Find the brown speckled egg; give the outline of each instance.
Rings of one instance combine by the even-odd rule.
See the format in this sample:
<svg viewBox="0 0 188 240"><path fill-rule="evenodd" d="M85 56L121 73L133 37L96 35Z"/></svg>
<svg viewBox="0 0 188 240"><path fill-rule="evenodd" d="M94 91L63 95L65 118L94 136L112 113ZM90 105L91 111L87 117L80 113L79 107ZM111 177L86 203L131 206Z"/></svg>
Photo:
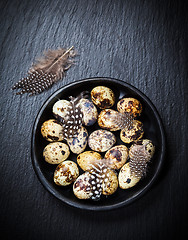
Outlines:
<svg viewBox="0 0 188 240"><path fill-rule="evenodd" d="M114 131L120 130L120 127L111 120L113 118L117 115L118 112L114 110L110 109L106 109L101 111L98 117L98 125L102 128L107 130Z"/></svg>
<svg viewBox="0 0 188 240"><path fill-rule="evenodd" d="M143 123L137 120L134 120L133 123L133 125L130 129L126 128L125 128L121 130L120 135L121 140L125 143L130 143L134 141L138 140L142 138L144 133L143 127Z"/></svg>
<svg viewBox="0 0 188 240"><path fill-rule="evenodd" d="M139 145L145 145L145 149L149 154L150 156L149 161L153 156L155 151L155 147L152 142L151 140L147 139L141 139L137 141L135 142L137 143L133 143L130 148L129 151L129 155L132 159L133 157L134 152L136 149L138 144Z"/></svg>
<svg viewBox="0 0 188 240"><path fill-rule="evenodd" d="M78 155L77 160L77 162L81 169L85 171L90 170L92 168L90 164L91 164L92 161L93 163L93 160L98 161L96 160L101 160L102 158L102 157L98 152L92 151L86 151Z"/></svg>
<svg viewBox="0 0 188 240"><path fill-rule="evenodd" d="M42 124L41 128L41 132L43 137L48 141L53 142L58 141L62 141L64 139L63 134L63 128L61 124L56 120L55 119L51 119L46 121Z"/></svg>
<svg viewBox="0 0 188 240"><path fill-rule="evenodd" d="M54 143L50 143L44 148L43 152L43 156L46 162L50 163L51 164L58 164L65 160L69 157L70 153L69 148L65 143L57 142L52 142Z"/></svg>
<svg viewBox="0 0 188 240"><path fill-rule="evenodd" d="M126 162L128 158L129 152L128 153L128 148L124 145L118 145L116 146L115 146L110 149L106 152L105 157L106 159L110 160L109 163L109 167L113 169L120 169Z"/></svg>
<svg viewBox="0 0 188 240"><path fill-rule="evenodd" d="M107 178L105 178L102 184L102 194L105 195L110 195L114 193L115 193L116 189L117 191L118 185L118 179L116 174L113 170L109 169L107 169L106 176L107 174Z"/></svg>
<svg viewBox="0 0 188 240"><path fill-rule="evenodd" d="M131 174L131 169L130 171L129 163L127 163L120 169L119 176L118 174L119 187L122 189L127 189L132 187L136 185L140 180L140 178L135 177L134 174Z"/></svg>
<svg viewBox="0 0 188 240"><path fill-rule="evenodd" d="M116 142L116 138L114 134L109 131L105 130L95 130L97 131L92 132L89 137L88 140L89 147L94 151L100 152L104 152L111 148L115 143Z"/></svg>
<svg viewBox="0 0 188 240"><path fill-rule="evenodd" d="M115 96L113 92L110 88L103 86L98 86L94 88L93 88L91 92L91 98L94 104L100 108L101 109L105 109L110 108L114 105L115 101Z"/></svg>
<svg viewBox="0 0 188 240"><path fill-rule="evenodd" d="M91 174L88 172L86 172L84 173L77 178L73 185L73 192L76 197L80 199L90 199L92 195L92 191L91 178Z"/></svg>
<svg viewBox="0 0 188 240"><path fill-rule="evenodd" d="M54 173L54 181L57 185L61 186L65 186L69 185L75 181L79 175L79 170L77 166L77 164L72 161L67 160L59 164L56 169Z"/></svg>
<svg viewBox="0 0 188 240"><path fill-rule="evenodd" d="M88 132L87 132L86 128L82 126L82 127L78 134L77 133L77 137L68 138L67 141L67 142L69 146L71 151L76 154L79 154L84 151L87 145Z"/></svg>
<svg viewBox="0 0 188 240"><path fill-rule="evenodd" d="M130 113L133 117L137 117L141 115L142 109L142 104L137 99L133 98L124 98L120 100L117 104L117 110L122 113L126 113L124 112Z"/></svg>
<svg viewBox="0 0 188 240"><path fill-rule="evenodd" d="M93 102L88 99L83 98L80 100L80 104L81 110L83 114L83 118L82 120L84 125L86 126L90 126L94 124L97 120L98 114L97 109L93 103Z"/></svg>
<svg viewBox="0 0 188 240"><path fill-rule="evenodd" d="M65 100L61 100L57 101L53 106L53 109L52 110L54 115L57 120L61 120L63 117L63 120L66 116L68 111L69 111L69 107L71 107L71 103L69 101Z"/></svg>

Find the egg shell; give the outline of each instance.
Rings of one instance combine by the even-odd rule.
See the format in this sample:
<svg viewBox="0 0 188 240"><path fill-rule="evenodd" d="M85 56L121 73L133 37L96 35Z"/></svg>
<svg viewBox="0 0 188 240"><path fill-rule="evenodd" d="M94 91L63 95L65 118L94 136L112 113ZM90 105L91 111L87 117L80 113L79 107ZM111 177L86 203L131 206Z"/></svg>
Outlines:
<svg viewBox="0 0 188 240"><path fill-rule="evenodd" d="M91 174L88 172L86 172L84 173L77 178L73 185L73 192L76 197L80 199L87 199L91 198L92 194L92 190L90 189L92 189L91 180Z"/></svg>
<svg viewBox="0 0 188 240"><path fill-rule="evenodd" d="M90 164L92 163L90 162L101 160L102 158L102 157L98 152L92 151L86 151L78 155L77 160L77 162L81 169L85 171L90 170L92 168Z"/></svg>
<svg viewBox="0 0 188 240"><path fill-rule="evenodd" d="M54 143L50 143L44 148L43 152L43 156L46 162L50 163L51 164L58 164L65 160L69 157L70 153L68 145L64 144L66 143L56 142L52 142Z"/></svg>
<svg viewBox="0 0 188 240"><path fill-rule="evenodd" d="M91 133L88 140L89 147L94 151L100 152L104 152L108 150L115 144L116 140L116 139L115 135L111 132L106 130L100 130L102 129L98 130L97 130Z"/></svg>
<svg viewBox="0 0 188 240"><path fill-rule="evenodd" d="M118 112L114 110L110 109L106 109L101 111L98 117L98 125L102 128L107 130L114 131L120 130L120 127L114 123L111 119L118 114Z"/></svg>
<svg viewBox="0 0 188 240"><path fill-rule="evenodd" d="M52 110L53 114L58 121L60 121L62 118L65 119L68 111L69 111L69 107L71 107L71 103L69 101L65 100L60 100L56 102L53 106Z"/></svg>
<svg viewBox="0 0 188 240"><path fill-rule="evenodd" d="M122 129L120 133L120 137L123 142L126 143L130 143L134 141L138 140L142 138L144 134L143 125L143 123L137 120L133 120L133 125L130 129L126 128Z"/></svg>
<svg viewBox="0 0 188 240"><path fill-rule="evenodd" d="M130 113L133 117L137 117L141 115L142 109L142 104L137 99L133 98L124 98L120 100L117 104L117 110L122 113L126 113L124 112Z"/></svg>
<svg viewBox="0 0 188 240"><path fill-rule="evenodd" d="M118 179L116 174L113 170L109 169L108 168L106 173L108 177L107 179L106 177L106 181L104 180L102 184L102 194L105 195L110 195L114 193L115 193L116 189L117 191L118 185Z"/></svg>
<svg viewBox="0 0 188 240"><path fill-rule="evenodd" d="M42 135L47 141L52 142L60 141L64 140L63 133L63 128L61 124L56 120L55 119L51 119L46 121L42 124L41 129L41 133Z"/></svg>
<svg viewBox="0 0 188 240"><path fill-rule="evenodd" d="M105 157L106 159L110 160L109 163L110 161L109 167L113 169L120 169L126 162L128 158L129 154L128 148L124 145L118 145L116 146L115 146L110 149L106 152Z"/></svg>
<svg viewBox="0 0 188 240"><path fill-rule="evenodd" d="M141 139L137 141L135 142L137 143L133 143L130 148L129 151L129 156L133 158L132 156L132 152L134 152L134 148L135 149L137 145L145 145L145 150L150 154L150 158L149 160L152 158L155 152L155 147L152 142L151 140L147 139Z"/></svg>
<svg viewBox="0 0 188 240"><path fill-rule="evenodd" d="M105 109L110 108L114 105L115 101L115 97L114 93L110 88L103 86L98 86L94 88L93 88L91 92L91 98L93 102L93 103L101 109Z"/></svg>
<svg viewBox="0 0 188 240"><path fill-rule="evenodd" d="M82 127L77 135L77 137L69 138L67 139L67 143L69 146L71 151L76 154L79 154L84 151L87 145L88 133L85 127L82 126Z"/></svg>
<svg viewBox="0 0 188 240"><path fill-rule="evenodd" d="M118 177L119 185L120 188L123 189L127 189L132 187L136 185L140 180L140 178L135 177L133 173L132 175L131 172L130 168L129 163L126 163L120 170Z"/></svg>
<svg viewBox="0 0 188 240"><path fill-rule="evenodd" d="M59 164L56 169L54 173L54 180L55 184L59 185L60 186L65 186L69 185L75 181L79 175L79 170L77 164L75 162L67 160Z"/></svg>
<svg viewBox="0 0 188 240"><path fill-rule="evenodd" d="M83 124L86 126L90 126L94 124L97 120L98 114L97 109L93 103L93 102L88 99L83 98L80 100L80 104L81 110L83 114Z"/></svg>

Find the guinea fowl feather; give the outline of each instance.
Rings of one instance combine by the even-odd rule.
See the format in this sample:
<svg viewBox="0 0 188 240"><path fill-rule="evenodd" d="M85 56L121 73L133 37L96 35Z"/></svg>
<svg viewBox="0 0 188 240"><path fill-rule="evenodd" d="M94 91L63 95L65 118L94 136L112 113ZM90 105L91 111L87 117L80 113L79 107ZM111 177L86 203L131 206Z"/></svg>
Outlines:
<svg viewBox="0 0 188 240"><path fill-rule="evenodd" d="M117 112L117 114L111 116L111 122L115 125L119 127L120 129L124 129L125 128L130 129L132 127L134 118L133 117L133 116L128 113L123 113Z"/></svg>
<svg viewBox="0 0 188 240"><path fill-rule="evenodd" d="M55 83L65 76L65 71L69 69L73 63L73 59L76 54L74 50L73 52L73 47L72 47L67 50L63 48L60 48L56 50L49 50L45 52L44 51L43 57L40 58L35 61L37 62L33 64L29 70L27 76L23 78L14 85L12 89L21 89L21 91L20 91L15 94L20 95L21 95L25 93L30 93L30 96L33 95L40 93L49 88Z"/></svg>
<svg viewBox="0 0 188 240"><path fill-rule="evenodd" d="M91 194L91 199L97 201L98 199L99 201L102 194L103 184L109 181L109 176L108 169L110 169L109 165L110 161L111 160L105 159L98 160L92 159L89 164L91 168L89 171L89 172L91 175L91 186L89 190L90 190L92 195Z"/></svg>
<svg viewBox="0 0 188 240"><path fill-rule="evenodd" d="M67 113L65 118L58 117L58 119L62 125L64 130L63 131L64 139L72 138L73 137L77 137L77 135L80 131L82 127L83 113L80 106L80 100L83 98L87 97L87 93L89 92L83 91L76 97L74 97L70 96L70 103L69 110Z"/></svg>
<svg viewBox="0 0 188 240"><path fill-rule="evenodd" d="M133 149L131 149L129 154L130 158L130 165L131 173L133 173L136 177L140 178L146 175L147 165L148 161L151 159L151 155L146 151L145 146L146 145L135 145Z"/></svg>

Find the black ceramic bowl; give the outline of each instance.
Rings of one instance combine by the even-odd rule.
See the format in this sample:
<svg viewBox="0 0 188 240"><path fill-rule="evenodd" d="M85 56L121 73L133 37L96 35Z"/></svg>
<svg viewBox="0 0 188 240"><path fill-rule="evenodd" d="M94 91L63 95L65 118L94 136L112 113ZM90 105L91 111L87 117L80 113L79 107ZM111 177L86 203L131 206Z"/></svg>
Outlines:
<svg viewBox="0 0 188 240"><path fill-rule="evenodd" d="M78 208L90 210L107 210L117 208L129 204L143 195L150 188L157 177L162 166L162 163L164 159L165 147L165 141L164 132L160 118L155 107L147 97L136 88L122 81L109 78L91 78L74 82L61 88L57 91L44 103L37 116L34 124L32 136L32 160L35 171L39 179L46 189L56 197L65 203ZM73 193L72 186L62 187L56 185L53 181L53 174L56 166L49 164L44 161L42 153L45 146L49 143L41 136L41 126L44 121L53 118L52 109L54 103L60 99L68 99L69 96L76 96L84 90L91 91L94 87L100 85L110 87L114 91L116 98L116 103L114 107L115 110L118 99L125 97L133 97L140 100L143 106L143 111L139 120L143 122L144 126L144 138L151 139L155 145L156 149L154 156L149 164L147 176L140 181L137 185L132 188L125 190L119 188L112 196L104 197L100 201L85 200L80 200L75 197ZM123 144L119 137L119 131L115 132L117 139L117 144ZM77 156L72 152L68 159L75 161ZM97 123L92 127L87 128L89 133L98 127ZM88 146L85 150L89 150Z"/></svg>

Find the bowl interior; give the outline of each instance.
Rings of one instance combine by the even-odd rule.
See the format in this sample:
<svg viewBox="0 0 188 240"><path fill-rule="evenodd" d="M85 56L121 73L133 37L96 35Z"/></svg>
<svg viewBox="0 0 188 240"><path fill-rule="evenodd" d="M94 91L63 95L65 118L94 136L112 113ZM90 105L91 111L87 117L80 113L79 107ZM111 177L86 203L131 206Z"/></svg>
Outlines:
<svg viewBox="0 0 188 240"><path fill-rule="evenodd" d="M32 160L35 171L41 182L45 187L48 190L56 197L67 204L83 209L98 210L105 210L119 207L130 203L135 200L148 190L158 175L164 157L165 141L163 129L160 118L154 106L148 98L136 88L124 82L115 79L105 78L92 78L75 82L63 87L54 93L43 105L38 114L34 124L32 138ZM157 149L148 167L147 176L140 181L137 185L132 188L125 190L119 188L113 195L106 197L102 197L100 201L80 200L75 197L73 193L72 186L62 187L57 186L53 181L53 174L57 165L52 165L45 162L42 155L44 147L49 143L41 136L41 126L43 122L54 117L52 111L53 104L60 99L68 99L69 96L76 96L83 91L91 91L92 88L100 85L109 87L114 91L116 98L116 102L112 109L116 109L117 102L124 97L133 97L137 99L142 103L143 111L141 115L142 116L137 119L144 123L144 138L151 139ZM87 127L89 134L96 129L100 129L96 122L94 126ZM116 136L117 140L116 145L124 144L119 137L119 131L113 132ZM76 162L77 155L71 153L68 159ZM87 147L85 150L90 150L88 146ZM81 169L79 173L83 173ZM131 145L125 145L128 147Z"/></svg>

